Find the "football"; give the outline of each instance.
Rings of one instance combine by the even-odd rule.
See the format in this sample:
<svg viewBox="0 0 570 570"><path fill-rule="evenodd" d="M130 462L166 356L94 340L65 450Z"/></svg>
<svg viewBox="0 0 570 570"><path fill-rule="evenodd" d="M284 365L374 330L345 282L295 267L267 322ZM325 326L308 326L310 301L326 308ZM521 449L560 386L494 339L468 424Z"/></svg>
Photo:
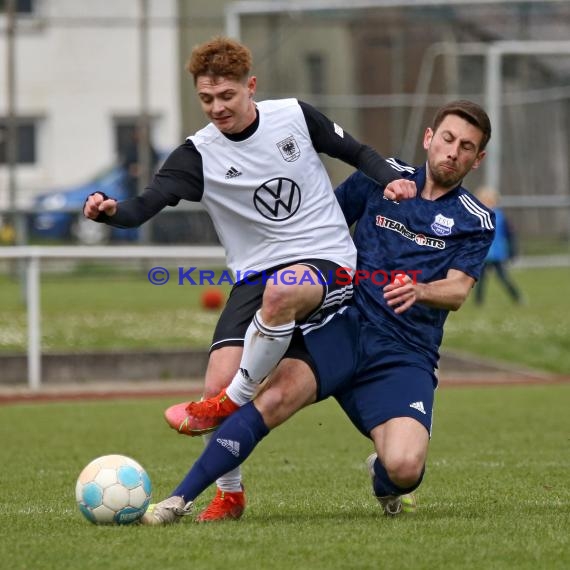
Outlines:
<svg viewBox="0 0 570 570"><path fill-rule="evenodd" d="M100 457L95 459L88 464L79 475L76 485L76 500L82 514L91 522L95 524L117 524L122 525L134 523L140 519L145 512L151 500L151 482L147 473L141 465L131 458L121 455L114 454Z"/></svg>

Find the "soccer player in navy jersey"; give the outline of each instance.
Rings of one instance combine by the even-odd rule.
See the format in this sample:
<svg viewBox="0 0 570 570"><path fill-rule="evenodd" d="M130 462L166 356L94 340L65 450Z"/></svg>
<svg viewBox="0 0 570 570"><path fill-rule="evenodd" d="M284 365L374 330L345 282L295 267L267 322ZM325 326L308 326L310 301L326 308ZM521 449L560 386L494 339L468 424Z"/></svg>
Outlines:
<svg viewBox="0 0 570 570"><path fill-rule="evenodd" d="M137 227L167 206L176 206L181 200L200 201L211 216L236 282L215 329L205 380L203 407L228 413L250 400L257 388L286 352L297 324L320 321L352 297L352 285L348 277L356 262L356 250L319 153L339 158L383 184L402 177L371 148L360 143L309 104L293 99L255 102L256 76L250 75L252 60L248 47L228 38L218 37L194 48L188 65L201 106L210 123L172 152L142 195L120 203L98 191L86 199L84 216L117 227ZM239 517L246 502L238 471L219 480L216 497L201 515L203 521ZM177 427L199 435L212 430L221 420L207 416ZM391 198L415 195L415 186L410 181L400 180L388 185L387 194ZM331 280L322 278L332 271L343 278ZM227 397L224 388L232 381L232 390Z"/></svg>
<svg viewBox="0 0 570 570"><path fill-rule="evenodd" d="M482 162L491 133L490 119L480 105L461 99L440 108L423 139L428 158L423 166L414 169L394 159L392 166L415 181L419 194L414 199L395 201L384 199L381 187L359 172L352 175L335 192L349 225L356 223L354 238L358 253L354 305L343 307L325 323L304 325L263 391L253 400L228 417L215 433L209 445L171 496L147 511L143 524L169 524L190 513L192 501L220 475L242 463L265 435L303 407L334 395L356 427L374 442L375 451L367 460L374 492L386 514L391 515L415 508L414 490L422 483L430 436L437 364L447 314L460 308L478 278L494 234L494 215L462 186L463 178ZM183 413L186 403L175 405Z"/></svg>

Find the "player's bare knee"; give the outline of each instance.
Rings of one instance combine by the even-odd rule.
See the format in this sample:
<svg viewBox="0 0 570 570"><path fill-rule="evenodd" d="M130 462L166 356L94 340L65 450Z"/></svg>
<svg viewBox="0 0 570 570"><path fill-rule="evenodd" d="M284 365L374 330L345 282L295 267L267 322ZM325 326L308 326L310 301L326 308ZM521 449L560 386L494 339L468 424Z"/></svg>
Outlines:
<svg viewBox="0 0 570 570"><path fill-rule="evenodd" d="M278 387L271 387L263 392L255 399L254 404L257 409L263 418L268 428L272 429L284 421L287 415L287 395L285 390Z"/></svg>
<svg viewBox="0 0 570 570"><path fill-rule="evenodd" d="M294 287L279 282L275 283L268 282L263 295L262 308L262 317L264 322L269 325L274 324L280 324L283 322L288 322L293 321L295 314Z"/></svg>
<svg viewBox="0 0 570 570"><path fill-rule="evenodd" d="M256 406L262 415L268 414L284 404L286 396L285 391L277 387L271 387L263 392L256 400Z"/></svg>
<svg viewBox="0 0 570 570"><path fill-rule="evenodd" d="M414 486L420 478L422 474L424 465L421 458L412 454L401 454L390 459L385 465L386 470L391 480L400 487L407 488Z"/></svg>

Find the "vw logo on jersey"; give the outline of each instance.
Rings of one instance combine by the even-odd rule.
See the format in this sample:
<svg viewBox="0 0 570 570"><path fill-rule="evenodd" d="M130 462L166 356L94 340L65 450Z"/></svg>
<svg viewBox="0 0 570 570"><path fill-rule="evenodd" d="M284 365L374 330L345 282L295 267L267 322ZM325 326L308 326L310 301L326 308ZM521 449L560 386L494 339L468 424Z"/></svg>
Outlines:
<svg viewBox="0 0 570 570"><path fill-rule="evenodd" d="M431 225L431 229L438 235L442 236L451 234L452 227L454 226L454 219L445 217L441 214L437 214L434 221Z"/></svg>
<svg viewBox="0 0 570 570"><path fill-rule="evenodd" d="M285 161L289 162L293 162L297 160L300 156L301 152L299 147L294 137L290 136L277 143L277 146L281 154Z"/></svg>
<svg viewBox="0 0 570 570"><path fill-rule="evenodd" d="M292 180L287 178L274 178L264 183L255 190L253 198L254 205L258 212L264 217L272 221L284 221L292 217L296 213L300 206L301 202L301 194L299 186Z"/></svg>

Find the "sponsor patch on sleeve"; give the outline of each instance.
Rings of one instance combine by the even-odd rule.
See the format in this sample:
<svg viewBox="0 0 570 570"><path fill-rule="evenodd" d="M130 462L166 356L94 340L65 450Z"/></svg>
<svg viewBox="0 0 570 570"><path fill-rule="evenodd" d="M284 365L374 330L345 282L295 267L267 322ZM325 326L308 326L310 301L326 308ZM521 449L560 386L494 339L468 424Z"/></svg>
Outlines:
<svg viewBox="0 0 570 570"><path fill-rule="evenodd" d="M335 132L339 137L343 138L344 136L344 130L338 124L334 123L334 128Z"/></svg>

